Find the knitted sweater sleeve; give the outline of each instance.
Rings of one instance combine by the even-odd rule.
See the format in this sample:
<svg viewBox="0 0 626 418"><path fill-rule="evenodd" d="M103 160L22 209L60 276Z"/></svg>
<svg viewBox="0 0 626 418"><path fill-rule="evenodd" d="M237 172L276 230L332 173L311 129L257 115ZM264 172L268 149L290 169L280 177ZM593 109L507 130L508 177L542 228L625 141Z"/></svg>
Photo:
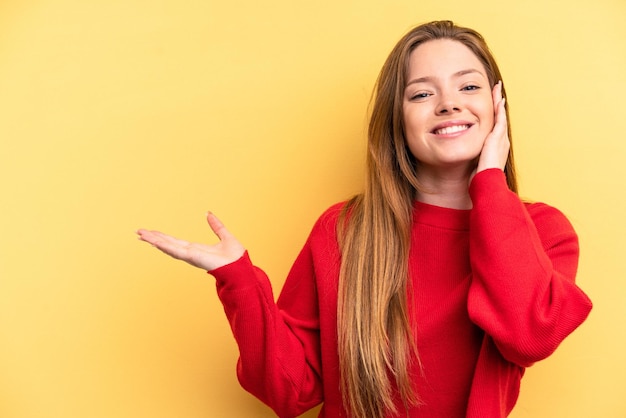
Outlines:
<svg viewBox="0 0 626 418"><path fill-rule="evenodd" d="M321 365L319 349L319 318L317 310L315 281L310 246L307 242L294 264L283 289L297 299L297 306L290 310L286 310L275 302L269 279L263 271L253 265L247 252L235 262L210 272L216 279L218 295L222 303L240 352L237 368L237 375L242 387L268 405L281 417L294 417L322 402Z"/></svg>
<svg viewBox="0 0 626 418"><path fill-rule="evenodd" d="M592 306L591 301L574 283L578 262L579 250L577 236L569 222L561 212L545 204L523 204L517 195L508 189L503 171L491 169L477 174L470 185L470 194L473 204L470 219L470 257L473 277L468 298L469 317L492 338L504 358L523 367L527 367L551 354L563 340L585 320Z"/></svg>

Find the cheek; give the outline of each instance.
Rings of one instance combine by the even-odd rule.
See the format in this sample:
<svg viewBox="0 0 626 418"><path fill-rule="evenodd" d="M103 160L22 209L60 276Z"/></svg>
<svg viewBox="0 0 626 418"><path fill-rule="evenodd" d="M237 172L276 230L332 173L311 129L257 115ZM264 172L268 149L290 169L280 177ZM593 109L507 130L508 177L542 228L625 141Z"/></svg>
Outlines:
<svg viewBox="0 0 626 418"><path fill-rule="evenodd" d="M483 106L482 112L482 118L484 127L490 130L494 127L495 121L494 106L490 96L488 101L486 100Z"/></svg>
<svg viewBox="0 0 626 418"><path fill-rule="evenodd" d="M415 109L406 109L405 107L403 114L403 124L406 136L410 136L419 135L419 133L425 130L426 122L426 118L423 113Z"/></svg>

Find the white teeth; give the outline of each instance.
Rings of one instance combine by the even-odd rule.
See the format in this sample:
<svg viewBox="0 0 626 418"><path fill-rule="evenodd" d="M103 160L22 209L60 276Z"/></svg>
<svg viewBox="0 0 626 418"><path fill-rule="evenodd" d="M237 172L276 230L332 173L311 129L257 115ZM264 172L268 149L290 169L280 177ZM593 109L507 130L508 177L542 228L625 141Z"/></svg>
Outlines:
<svg viewBox="0 0 626 418"><path fill-rule="evenodd" d="M439 129L434 132L435 134L442 135L450 134L462 131L469 129L470 125L454 125L456 126L451 126Z"/></svg>

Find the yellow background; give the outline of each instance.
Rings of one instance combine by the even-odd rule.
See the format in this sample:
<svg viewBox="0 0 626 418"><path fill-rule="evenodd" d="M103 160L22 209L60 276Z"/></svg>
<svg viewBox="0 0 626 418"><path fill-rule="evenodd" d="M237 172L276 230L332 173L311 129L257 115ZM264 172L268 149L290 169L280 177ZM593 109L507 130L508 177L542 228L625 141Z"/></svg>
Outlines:
<svg viewBox="0 0 626 418"><path fill-rule="evenodd" d="M205 210L213 210L247 246L255 262L270 274L277 291L316 217L328 206L361 190L366 108L376 74L394 43L414 24L444 17L477 29L486 36L500 63L508 92L523 196L553 204L567 214L580 234L582 249L579 282L596 304L588 321L567 340L552 357L528 370L514 418L624 418L626 411L626 270L623 240L626 232L624 100L626 96L626 4L623 0L513 1L360 1L69 0L1 0L0 13L0 416L4 418L271 417L271 411L240 388L234 373L237 351L209 275L171 260L134 239L138 227L156 228L197 241L214 240L204 222Z"/></svg>

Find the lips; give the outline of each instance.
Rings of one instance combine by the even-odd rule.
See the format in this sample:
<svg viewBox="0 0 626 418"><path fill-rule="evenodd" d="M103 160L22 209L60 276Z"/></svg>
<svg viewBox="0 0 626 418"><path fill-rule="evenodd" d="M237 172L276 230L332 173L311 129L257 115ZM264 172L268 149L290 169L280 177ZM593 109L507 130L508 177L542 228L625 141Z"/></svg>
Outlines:
<svg viewBox="0 0 626 418"><path fill-rule="evenodd" d="M448 123L441 124L436 127L431 132L436 135L449 135L457 133L468 130L472 125L471 123L463 122L446 122Z"/></svg>
<svg viewBox="0 0 626 418"><path fill-rule="evenodd" d="M456 125L435 130L434 133L438 135L442 135L451 134L459 132L466 130L470 128L470 125Z"/></svg>

